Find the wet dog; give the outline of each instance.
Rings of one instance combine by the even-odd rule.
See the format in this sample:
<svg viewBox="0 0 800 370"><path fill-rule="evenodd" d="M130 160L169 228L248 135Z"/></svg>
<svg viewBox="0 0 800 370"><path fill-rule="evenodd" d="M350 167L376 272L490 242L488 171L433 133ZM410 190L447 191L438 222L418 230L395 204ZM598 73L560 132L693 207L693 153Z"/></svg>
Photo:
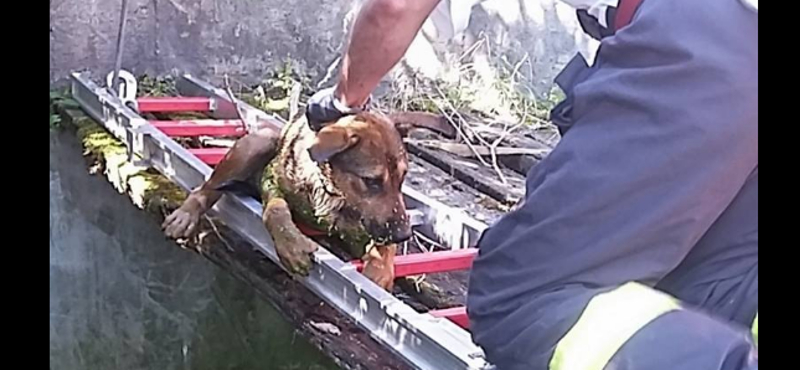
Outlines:
<svg viewBox="0 0 800 370"><path fill-rule="evenodd" d="M169 237L189 237L197 225L199 219L226 191L252 193L261 197L264 205L263 222L273 238L276 250L282 264L292 273L306 276L311 265L310 255L319 245L301 232L296 224L304 225L341 240L350 255L364 260L364 274L382 288L391 289L394 278L393 260L397 244L412 237L410 221L406 213L401 187L408 169L408 158L402 139L412 128L426 128L453 137L454 128L439 116L423 113L398 113L387 115L365 112L339 119L316 132L311 129L303 117L288 124L279 133L270 128L262 128L238 140L205 183L190 194L180 208L167 217L162 226ZM261 172L260 189L247 191L246 179Z"/></svg>

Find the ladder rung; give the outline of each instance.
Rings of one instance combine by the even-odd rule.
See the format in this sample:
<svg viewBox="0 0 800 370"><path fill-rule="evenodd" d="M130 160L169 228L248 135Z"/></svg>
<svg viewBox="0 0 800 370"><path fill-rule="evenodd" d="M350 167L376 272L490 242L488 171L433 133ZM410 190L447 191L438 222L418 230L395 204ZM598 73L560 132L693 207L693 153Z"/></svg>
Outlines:
<svg viewBox="0 0 800 370"><path fill-rule="evenodd" d="M229 149L227 148L194 148L188 150L202 161L207 164L211 166L217 165L225 156Z"/></svg>
<svg viewBox="0 0 800 370"><path fill-rule="evenodd" d="M429 311L428 313L435 317L446 318L448 319L457 325L465 329L469 329L469 319L466 310L464 306L458 306L458 307L436 310Z"/></svg>
<svg viewBox="0 0 800 370"><path fill-rule="evenodd" d="M208 112L213 110L212 99L205 97L143 97L137 99L137 103L139 112Z"/></svg>
<svg viewBox="0 0 800 370"><path fill-rule="evenodd" d="M245 130L239 120L177 120L175 121L150 121L151 124L163 132L168 136L173 137L219 136L241 136L245 134Z"/></svg>
<svg viewBox="0 0 800 370"><path fill-rule="evenodd" d="M394 260L395 264L395 276L398 278L408 276L464 270L471 268L472 262L477 253L477 247L457 250L441 251L426 253L417 253L395 256ZM360 272L363 268L363 262L359 260L350 262L356 266Z"/></svg>

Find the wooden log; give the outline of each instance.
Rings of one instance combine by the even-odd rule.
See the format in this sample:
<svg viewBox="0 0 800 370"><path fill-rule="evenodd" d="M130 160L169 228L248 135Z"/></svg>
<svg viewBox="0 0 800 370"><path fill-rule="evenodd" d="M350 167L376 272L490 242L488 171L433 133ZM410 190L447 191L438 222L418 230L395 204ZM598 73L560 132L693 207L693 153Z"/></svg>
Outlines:
<svg viewBox="0 0 800 370"><path fill-rule="evenodd" d="M406 143L420 146L431 149L438 149L461 157L470 158L474 158L478 156L485 157L489 157L493 155L500 156L520 155L543 156L550 152L550 148L542 148L538 149L528 148L506 147L498 147L493 149L487 146L475 146L471 147L465 144L433 140L411 140L406 140Z"/></svg>
<svg viewBox="0 0 800 370"><path fill-rule="evenodd" d="M438 167L468 185L496 200L507 205L516 204L524 195L524 177L517 173L506 168L500 168L507 182L503 183L493 168L486 166L475 160L460 157L441 150L430 149L410 142L407 146L409 152Z"/></svg>

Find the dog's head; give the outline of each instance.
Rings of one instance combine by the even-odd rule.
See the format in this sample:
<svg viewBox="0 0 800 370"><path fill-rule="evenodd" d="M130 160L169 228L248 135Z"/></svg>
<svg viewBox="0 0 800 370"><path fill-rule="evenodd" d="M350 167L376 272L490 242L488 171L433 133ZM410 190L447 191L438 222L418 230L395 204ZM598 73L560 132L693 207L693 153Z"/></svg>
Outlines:
<svg viewBox="0 0 800 370"><path fill-rule="evenodd" d="M401 187L408 169L408 158L402 139L410 130L417 127L430 129L451 137L455 134L453 127L441 117L423 113L399 113L387 116L369 113L362 113L352 116L347 116L318 131L309 152L311 159L319 163L328 163L330 168L329 179L345 199L345 216L358 221L377 243L398 243L409 239L412 235L410 221L406 213Z"/></svg>

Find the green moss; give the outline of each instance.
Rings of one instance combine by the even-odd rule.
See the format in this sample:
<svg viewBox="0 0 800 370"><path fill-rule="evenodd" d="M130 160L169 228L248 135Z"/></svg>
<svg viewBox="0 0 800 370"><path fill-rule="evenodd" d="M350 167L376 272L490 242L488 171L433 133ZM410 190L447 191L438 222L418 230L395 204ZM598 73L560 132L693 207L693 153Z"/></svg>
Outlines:
<svg viewBox="0 0 800 370"><path fill-rule="evenodd" d="M50 122L49 126L51 130L59 128L61 120L60 116L51 112L49 122L50 120Z"/></svg>
<svg viewBox="0 0 800 370"><path fill-rule="evenodd" d="M262 193L265 194L265 201L267 196L271 196L282 197L283 195L281 192L273 175L275 166L274 162L267 165L263 171L260 184L261 186Z"/></svg>
<svg viewBox="0 0 800 370"><path fill-rule="evenodd" d="M368 246L373 240L362 227L357 230L334 230L331 224L323 218L316 215L313 209L303 206L306 202L292 192L281 188L275 178L274 164L270 164L265 169L262 175L261 184L262 193L267 195L264 199L266 202L268 196L279 197L285 200L291 209L293 218L297 221L318 230L323 230L327 232L328 236L341 240L341 244L352 257L360 257L364 255Z"/></svg>
<svg viewBox="0 0 800 370"><path fill-rule="evenodd" d="M126 147L95 121L79 112L67 110L65 114L67 119L76 130L76 134L84 149L84 154L92 160L95 166L103 169L103 173L112 184L122 193L127 193L135 205L149 212L159 214L175 209L181 205L188 194L184 190L154 170L135 165L128 161Z"/></svg>
<svg viewBox="0 0 800 370"><path fill-rule="evenodd" d="M340 239L350 255L354 257L359 258L365 255L369 247L372 243L372 238L362 228L359 231L350 233L344 233L339 235L339 239Z"/></svg>
<svg viewBox="0 0 800 370"><path fill-rule="evenodd" d="M186 198L187 194L184 190L174 184L159 174L146 171L138 173L128 179L128 185L130 193L139 207L148 211L148 212L155 213L173 210L180 206ZM136 202L137 198L141 201Z"/></svg>
<svg viewBox="0 0 800 370"><path fill-rule="evenodd" d="M261 183L261 190L264 195L264 201L267 201L269 197L275 197L284 199L289 205L292 210L293 218L309 226L319 230L324 230L330 233L332 231L330 225L323 219L315 215L312 209L302 206L305 202L291 192L281 188L275 176L275 166L274 162L267 166L262 174Z"/></svg>
<svg viewBox="0 0 800 370"><path fill-rule="evenodd" d="M301 88L301 96L307 96L314 91L310 85L310 79L304 74L293 60L287 58L282 65L268 73L266 77L257 85L252 87L252 91L236 94L239 98L251 105L262 110L277 114L288 120L290 105L290 97L292 89L298 83Z"/></svg>
<svg viewBox="0 0 800 370"><path fill-rule="evenodd" d="M137 79L137 95L142 96L150 96L154 97L169 96L177 96L178 94L176 84L174 78L170 76L152 77L145 74Z"/></svg>
<svg viewBox="0 0 800 370"><path fill-rule="evenodd" d="M86 154L91 153L101 157L98 158L102 160L108 157L118 154L126 154L126 147L103 128L95 123L91 118L84 116L72 120L72 124L77 128L76 132L85 150Z"/></svg>
<svg viewBox="0 0 800 370"><path fill-rule="evenodd" d="M50 129L52 130L60 128L62 123L62 118L58 112L58 109L75 109L79 108L78 103L72 99L68 90L64 89L60 90L50 90Z"/></svg>

